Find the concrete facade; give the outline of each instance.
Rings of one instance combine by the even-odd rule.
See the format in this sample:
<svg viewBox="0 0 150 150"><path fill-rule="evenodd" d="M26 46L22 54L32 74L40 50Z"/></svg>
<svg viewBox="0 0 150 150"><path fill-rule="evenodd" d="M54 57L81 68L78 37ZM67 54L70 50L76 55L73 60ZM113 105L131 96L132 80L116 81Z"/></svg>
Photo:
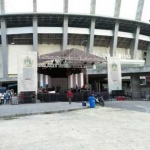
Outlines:
<svg viewBox="0 0 150 150"><path fill-rule="evenodd" d="M33 11L30 15L25 13L20 16L21 13L11 15L11 17L24 17L15 24L14 18L12 21L14 24L11 25L8 18L10 14L8 15L5 10L5 0L1 0L1 27L0 31L1 39L1 48L0 52L2 60L0 62L1 69L0 70L0 77L2 78L17 77L17 53L22 50L27 52L30 51L36 51L40 55L67 49L70 48L77 48L81 50L85 50L90 53L105 57L109 56L120 55L121 58L125 57L125 55L130 55L130 58L134 60L140 60L144 59L143 52L147 50L146 65L150 65L149 58L150 54L149 49L150 35L145 32L145 28L150 25L143 22L137 22L142 20L142 15L144 7L144 0L139 0L135 17L135 20L131 20L120 18L121 0L116 0L114 12L113 17L108 17L97 15L95 15L96 9L96 0L91 0L90 6L90 10L89 14L69 14L69 0L63 0L63 7L61 13L47 13L39 14L39 0L32 0ZM82 45L83 40L88 41ZM27 18L26 23L22 22ZM15 45L12 45L15 39ZM131 30L127 29L129 28L134 28ZM97 74L101 74L100 70ZM25 39L28 42L24 43ZM93 75L95 71L97 70L93 70Z"/></svg>

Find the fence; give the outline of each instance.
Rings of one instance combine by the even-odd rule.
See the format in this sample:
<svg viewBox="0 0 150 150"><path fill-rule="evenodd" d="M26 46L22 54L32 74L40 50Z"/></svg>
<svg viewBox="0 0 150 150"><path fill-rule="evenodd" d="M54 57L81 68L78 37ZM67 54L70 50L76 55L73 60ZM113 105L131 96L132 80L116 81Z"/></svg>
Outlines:
<svg viewBox="0 0 150 150"><path fill-rule="evenodd" d="M67 93L50 93L48 94L42 93L37 95L38 100L40 100L42 102L58 102L56 101L67 102L68 100L66 94ZM75 102L83 101L87 101L89 96L93 94L97 94L98 93L102 96L103 96L104 100L111 100L112 98L109 94L108 92L82 92L84 93L75 93L74 92L72 101ZM124 97L125 95L126 100L143 100L145 99L150 100L150 93L144 92L125 92L125 93Z"/></svg>
<svg viewBox="0 0 150 150"><path fill-rule="evenodd" d="M126 94L127 100L142 100L146 99L146 96L149 95L150 95L150 93L148 93L145 91L140 92L136 91L138 92L127 92Z"/></svg>
<svg viewBox="0 0 150 150"><path fill-rule="evenodd" d="M64 102L68 101L66 94L67 93L48 93L50 94L45 93L41 93L37 95L38 100L40 100L42 102L55 102L60 101ZM74 92L72 101L76 102L81 101L87 101L89 96L93 94L97 94L97 92L85 92L81 93L75 93ZM109 96L110 95L106 92L101 92L103 93L99 93L102 97L103 95L104 100L107 100Z"/></svg>

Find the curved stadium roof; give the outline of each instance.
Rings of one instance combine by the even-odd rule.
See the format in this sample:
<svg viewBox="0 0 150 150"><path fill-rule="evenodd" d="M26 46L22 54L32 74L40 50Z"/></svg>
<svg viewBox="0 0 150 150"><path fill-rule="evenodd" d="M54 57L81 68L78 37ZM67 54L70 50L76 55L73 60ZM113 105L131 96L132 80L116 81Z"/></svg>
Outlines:
<svg viewBox="0 0 150 150"><path fill-rule="evenodd" d="M149 20L150 16L146 15L150 13L150 0L121 0L120 8L120 12L118 17L114 17L116 8L115 5L117 0L96 0L95 14L91 14L92 0L68 0L68 13L64 13L64 0L5 0L4 7L5 11L4 12L1 10L0 18L2 19L4 17L6 21L7 28L22 27L29 27L33 26L33 16L36 15L38 22L38 27L63 27L64 16L68 16L68 27L81 28L90 28L92 18L95 18L95 29L111 30L110 31L114 30L115 23L119 21L119 31L123 32L134 33L137 27L140 26L140 34L146 36L150 36L150 27ZM102 37L95 35L95 39L94 44L95 46L103 46L107 47L110 43L110 37L105 35ZM130 46L131 40L123 37L118 38L118 47L123 47L127 48L127 46L122 44L124 42L129 44ZM76 35L74 38L73 35L69 34L68 37L71 41L72 38L81 39L79 43L84 39L87 39L87 35ZM136 21L136 17L139 12L137 10L139 3L141 6L143 1L143 8L140 19ZM139 48L145 50L147 47L148 41L139 41ZM60 44L62 36L60 33L54 36L57 40L56 44ZM32 35L28 34L27 36L29 44L32 44ZM34 13L34 3L32 2L36 2L37 7ZM99 40L105 40L102 45L100 44ZM39 39L45 37L41 34L39 34ZM8 35L8 41L12 38ZM52 35L48 35L50 39ZM72 42L78 45L78 43ZM22 37L23 39L26 37ZM40 39L39 42L40 44Z"/></svg>
<svg viewBox="0 0 150 150"><path fill-rule="evenodd" d="M140 4L142 7L142 1L144 1L141 19L142 22L146 22L149 23L150 16L147 14L150 14L150 1L148 0L121 0L121 4L119 5L120 9L120 12L118 16L120 18L126 19L135 20L136 18L137 9L139 1L141 1ZM4 4L5 14L26 13L32 13L34 12L33 7L34 4L33 3L34 0L3 0L5 1ZM36 0L37 7L36 11L39 13L63 13L64 11L64 0ZM68 13L71 14L91 14L91 8L92 4L91 0L68 0ZM116 0L96 0L95 11L95 15L101 16L114 17Z"/></svg>

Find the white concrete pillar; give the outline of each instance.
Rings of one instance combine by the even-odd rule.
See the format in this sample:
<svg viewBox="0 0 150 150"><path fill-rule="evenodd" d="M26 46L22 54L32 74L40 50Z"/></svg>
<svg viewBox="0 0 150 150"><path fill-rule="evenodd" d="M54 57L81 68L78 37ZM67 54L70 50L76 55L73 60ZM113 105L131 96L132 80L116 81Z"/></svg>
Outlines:
<svg viewBox="0 0 150 150"><path fill-rule="evenodd" d="M43 75L43 87L45 87L46 86L45 81L45 75Z"/></svg>
<svg viewBox="0 0 150 150"><path fill-rule="evenodd" d="M84 74L83 73L79 73L81 74L81 79L80 83L81 81L81 86L85 85L84 84Z"/></svg>
<svg viewBox="0 0 150 150"><path fill-rule="evenodd" d="M139 37L140 33L140 26L137 26L134 34L134 39L132 39L130 46L130 51L131 59L136 59L136 57L138 50Z"/></svg>
<svg viewBox="0 0 150 150"><path fill-rule="evenodd" d="M49 76L47 75L45 75L45 85L48 85L49 84L48 79Z"/></svg>
<svg viewBox="0 0 150 150"><path fill-rule="evenodd" d="M43 83L44 79L43 81L44 77L43 79L43 74L40 74L40 88L42 86L43 88L44 85L44 81Z"/></svg>
<svg viewBox="0 0 150 150"><path fill-rule="evenodd" d="M83 73L79 73L81 74L78 74L78 87L81 87L81 89L84 84L84 77Z"/></svg>
<svg viewBox="0 0 150 150"><path fill-rule="evenodd" d="M68 76L68 88L73 88L73 75L69 75L71 76Z"/></svg>
<svg viewBox="0 0 150 150"><path fill-rule="evenodd" d="M139 0L138 3L136 14L135 20L137 20L141 21L142 16L144 7L145 0Z"/></svg>
<svg viewBox="0 0 150 150"><path fill-rule="evenodd" d="M71 75L73 76L73 89L75 86L75 74Z"/></svg>
<svg viewBox="0 0 150 150"><path fill-rule="evenodd" d="M73 86L75 89L77 84L78 86L78 74L74 74L73 77Z"/></svg>
<svg viewBox="0 0 150 150"><path fill-rule="evenodd" d="M75 86L74 86L75 88L77 84L78 87L78 74L75 74Z"/></svg>
<svg viewBox="0 0 150 150"><path fill-rule="evenodd" d="M121 4L121 0L116 0L115 6L114 17L119 17L120 16Z"/></svg>
<svg viewBox="0 0 150 150"><path fill-rule="evenodd" d="M78 74L78 87L81 87L80 80L81 82L80 75L80 74Z"/></svg>

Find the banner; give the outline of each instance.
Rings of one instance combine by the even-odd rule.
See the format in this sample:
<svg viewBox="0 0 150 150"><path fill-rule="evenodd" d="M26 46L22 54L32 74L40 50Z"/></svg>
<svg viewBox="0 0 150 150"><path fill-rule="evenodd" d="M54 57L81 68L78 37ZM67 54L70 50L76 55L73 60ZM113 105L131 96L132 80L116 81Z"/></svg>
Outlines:
<svg viewBox="0 0 150 150"><path fill-rule="evenodd" d="M33 91L37 92L37 52L29 51L31 52L19 52L18 55L18 93L20 93L22 91Z"/></svg>
<svg viewBox="0 0 150 150"><path fill-rule="evenodd" d="M110 94L112 90L122 90L122 85L121 70L121 66L120 59L119 59L115 57L109 57L107 60L108 77L108 89Z"/></svg>

